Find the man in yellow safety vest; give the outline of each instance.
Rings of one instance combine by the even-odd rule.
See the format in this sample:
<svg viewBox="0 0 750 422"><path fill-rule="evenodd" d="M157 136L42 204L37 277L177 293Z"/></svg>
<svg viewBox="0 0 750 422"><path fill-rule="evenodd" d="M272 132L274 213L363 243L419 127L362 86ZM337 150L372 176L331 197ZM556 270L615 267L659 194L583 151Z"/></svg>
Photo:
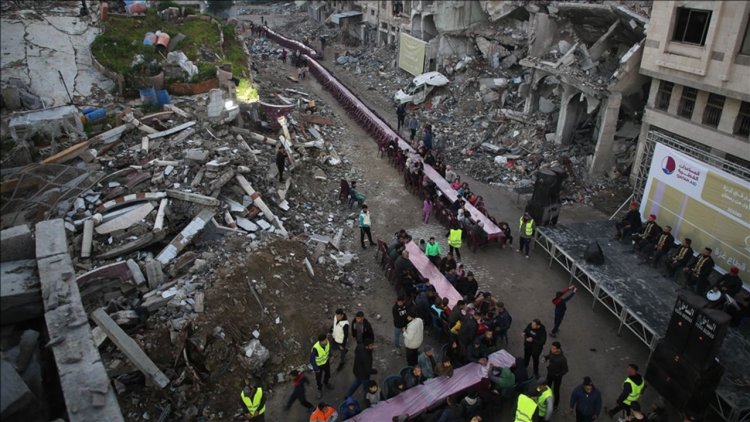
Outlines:
<svg viewBox="0 0 750 422"><path fill-rule="evenodd" d="M246 417L251 420L261 422L266 420L264 415L266 398L262 389L251 385L246 385L241 392L241 397L243 404L247 410Z"/></svg>
<svg viewBox="0 0 750 422"><path fill-rule="evenodd" d="M526 211L519 221L519 233L520 237L519 244L519 248L517 252L524 252L526 257L529 258L529 250L534 234L535 227L535 223L533 219L529 213Z"/></svg>
<svg viewBox="0 0 750 422"><path fill-rule="evenodd" d="M459 260L461 259L460 250L462 243L462 237L463 233L462 229L457 221L454 221L450 229L448 234L449 254L453 256L455 252L455 257Z"/></svg>
<svg viewBox="0 0 750 422"><path fill-rule="evenodd" d="M537 390L540 393L536 399L538 415L540 421L549 421L554 411L554 402L553 391L547 384L546 379L542 379L539 383Z"/></svg>
<svg viewBox="0 0 750 422"><path fill-rule="evenodd" d="M639 401L640 397L646 386L644 378L638 373L639 369L637 365L633 363L628 365L627 372L627 377L623 384L623 389L617 400L617 406L611 409L604 408L611 418L619 411L628 411L633 402Z"/></svg>
<svg viewBox="0 0 750 422"><path fill-rule="evenodd" d="M330 351L331 347L326 334L320 334L318 340L313 346L311 350L311 356L310 360L315 374L316 383L318 388L318 398L321 398L322 394L322 387L324 383L328 389L333 389L329 382L330 380L330 363L329 365Z"/></svg>
<svg viewBox="0 0 750 422"><path fill-rule="evenodd" d="M538 393L535 389L532 389L528 394L520 393L517 400L517 406L515 414L514 422L533 422L535 413L536 413L538 406L536 400Z"/></svg>

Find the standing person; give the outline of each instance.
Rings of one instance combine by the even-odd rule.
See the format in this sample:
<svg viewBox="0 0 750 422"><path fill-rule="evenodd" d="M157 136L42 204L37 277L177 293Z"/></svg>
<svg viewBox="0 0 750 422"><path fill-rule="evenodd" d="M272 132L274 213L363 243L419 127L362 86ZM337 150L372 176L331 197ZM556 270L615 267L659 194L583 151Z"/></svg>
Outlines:
<svg viewBox="0 0 750 422"><path fill-rule="evenodd" d="M638 401L646 385L644 378L638 373L639 369L637 365L632 363L627 366L627 377L623 383L623 389L616 402L616 406L612 409L605 408L605 410L611 419L617 412L622 411L627 412L630 408L631 404Z"/></svg>
<svg viewBox="0 0 750 422"><path fill-rule="evenodd" d="M288 55L288 53L286 49L283 49L281 55L281 59L282 63L286 64L286 60Z"/></svg>
<svg viewBox="0 0 750 422"><path fill-rule="evenodd" d="M419 123L417 119L415 114L411 113L413 114L410 114L408 119L406 123L407 127L410 131L410 143L414 144L413 143L416 136L417 131L419 127Z"/></svg>
<svg viewBox="0 0 750 422"><path fill-rule="evenodd" d="M432 126L428 124L424 127L422 143L426 151L431 151L433 147L433 137Z"/></svg>
<svg viewBox="0 0 750 422"><path fill-rule="evenodd" d="M366 338L363 343L358 344L355 350L355 355L354 359L353 372L355 376L355 380L348 389L346 395L348 397L352 397L361 385L367 386L370 380L370 376L376 373L377 371L373 369L373 351L375 347L373 340L369 338Z"/></svg>
<svg viewBox="0 0 750 422"><path fill-rule="evenodd" d="M367 339L371 339L374 343L374 332L370 323L366 318L363 311L358 311L355 316L354 322L351 327L351 331L352 335L356 340L356 344L362 344Z"/></svg>
<svg viewBox="0 0 750 422"><path fill-rule="evenodd" d="M441 250L440 245L436 242L434 237L431 237L425 247L425 254L430 261L437 267L440 265Z"/></svg>
<svg viewBox="0 0 750 422"><path fill-rule="evenodd" d="M315 374L316 383L318 390L318 398L322 397L322 387L324 383L327 388L332 390L333 386L329 383L330 379L330 365L329 361L330 353L330 344L326 335L322 334L318 336L318 341L312 346L310 361Z"/></svg>
<svg viewBox="0 0 750 422"><path fill-rule="evenodd" d="M266 402L266 398L262 388L247 384L241 391L241 397L245 412L246 419L261 422L265 421L265 417L264 413L266 409L265 402Z"/></svg>
<svg viewBox="0 0 750 422"><path fill-rule="evenodd" d="M408 323L403 332L404 344L406 351L407 366L418 366L418 361L419 349L423 342L424 328L422 319L417 317L415 312L413 310L409 310L407 314L407 319Z"/></svg>
<svg viewBox="0 0 750 422"><path fill-rule="evenodd" d="M320 38L321 50L321 55L323 54L326 46L326 40L325 36L321 36Z"/></svg>
<svg viewBox="0 0 750 422"><path fill-rule="evenodd" d="M283 171L284 173L286 158L289 156L283 146L278 146L276 154L276 165L278 170L279 178L279 182L283 182Z"/></svg>
<svg viewBox="0 0 750 422"><path fill-rule="evenodd" d="M424 224L428 224L430 216L431 215L433 206L431 198L428 197L424 199L423 203L422 216L422 220Z"/></svg>
<svg viewBox="0 0 750 422"><path fill-rule="evenodd" d="M296 370L292 370L289 374L289 378L293 383L294 389L292 394L287 401L284 410L288 411L295 400L299 401L301 405L307 409L311 413L315 408L311 403L306 400L305 388L309 381L303 372Z"/></svg>
<svg viewBox="0 0 750 422"><path fill-rule="evenodd" d="M506 348L508 345L508 338L507 333L511 326L512 322L512 317L505 307L503 302L498 302L497 307L497 312L493 320L492 328L496 338L500 341L500 340L504 340Z"/></svg>
<svg viewBox="0 0 750 422"><path fill-rule="evenodd" d="M527 368L531 357L533 360L533 368L535 378L539 378L539 357L542 351L547 338L546 330L539 319L533 319L523 331L524 345L524 363Z"/></svg>
<svg viewBox="0 0 750 422"><path fill-rule="evenodd" d="M527 259L529 258L529 251L532 239L533 239L535 227L535 223L533 219L529 213L525 212L523 216L520 218L519 225L519 248L517 252L524 252Z"/></svg>
<svg viewBox="0 0 750 422"><path fill-rule="evenodd" d="M550 389L546 380L542 378L539 382L537 389L539 396L536 398L539 421L549 421L556 408L554 404L554 392Z"/></svg>
<svg viewBox="0 0 750 422"><path fill-rule="evenodd" d="M400 103L397 107L396 113L397 115L397 132L399 132L400 134L401 129L404 124L406 114L406 110L405 103Z"/></svg>
<svg viewBox="0 0 750 422"><path fill-rule="evenodd" d="M400 342L400 338L402 333L408 322L407 317L407 308L404 296L398 296L396 302L392 308L392 312L394 328L394 346L398 355L401 355Z"/></svg>
<svg viewBox="0 0 750 422"><path fill-rule="evenodd" d="M563 377L568 371L567 360L561 349L561 342L555 341L551 343L550 353L544 358L547 362L547 384L551 386L554 396L554 407L558 408L561 395L560 394L561 383Z"/></svg>
<svg viewBox="0 0 750 422"><path fill-rule="evenodd" d="M461 259L460 250L462 243L462 239L463 231L459 225L457 221L454 221L448 233L449 253L451 255L455 254L456 257L459 261Z"/></svg>
<svg viewBox="0 0 750 422"><path fill-rule="evenodd" d="M594 387L593 383L590 377L587 376L583 378L583 383L575 388L570 397L570 412L572 415L575 411L576 422L592 422L600 416L602 405L602 399L600 391Z"/></svg>
<svg viewBox="0 0 750 422"><path fill-rule="evenodd" d="M366 204L362 206L362 210L359 215L359 221L361 244L363 249L367 249L364 241L365 239L365 235L367 236L370 245L374 246L375 244L372 238L370 226L371 226L371 221L370 214L368 210L368 206Z"/></svg>
<svg viewBox="0 0 750 422"><path fill-rule="evenodd" d="M560 291L556 292L555 297L552 301L554 307L554 325L553 329L550 333L550 337L556 337L567 310L567 302L572 299L577 292L577 288L573 286L570 286Z"/></svg>
<svg viewBox="0 0 750 422"><path fill-rule="evenodd" d="M337 367L337 372L341 371L344 367L345 357L348 351L347 347L347 343L349 336L349 322L343 309L336 309L331 332L333 340L333 349L339 351L339 363Z"/></svg>
<svg viewBox="0 0 750 422"><path fill-rule="evenodd" d="M539 394L536 389L532 389L525 394L523 392L518 395L516 408L514 422L531 422L535 421L535 416L537 412L538 405L536 400Z"/></svg>

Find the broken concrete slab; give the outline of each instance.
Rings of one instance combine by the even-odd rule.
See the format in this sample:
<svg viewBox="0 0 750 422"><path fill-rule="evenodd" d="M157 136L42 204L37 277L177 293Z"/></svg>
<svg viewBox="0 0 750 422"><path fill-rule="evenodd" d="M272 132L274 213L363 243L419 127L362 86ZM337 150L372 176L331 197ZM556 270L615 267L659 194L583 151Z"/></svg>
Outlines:
<svg viewBox="0 0 750 422"><path fill-rule="evenodd" d="M284 229L283 224L279 218L275 216L265 203L258 192L257 193L244 176L240 175L236 175L236 178L243 190L251 197L255 204L259 207L266 217L274 221L283 237L288 237L288 232Z"/></svg>
<svg viewBox="0 0 750 422"><path fill-rule="evenodd" d="M0 417L4 420L9 420L15 414L32 405L36 399L24 381L11 364L4 359L0 359L0 378L2 382L0 390Z"/></svg>
<svg viewBox="0 0 750 422"><path fill-rule="evenodd" d="M158 232L150 232L133 240L133 241L125 243L101 253L96 257L99 259L111 259L135 251L142 249L153 243L161 241L166 234L162 231Z"/></svg>
<svg viewBox="0 0 750 422"><path fill-rule="evenodd" d="M155 209L154 205L150 202L149 202L136 207L128 212L96 227L95 229L96 233L102 235L129 228L134 225L140 222Z"/></svg>
<svg viewBox="0 0 750 422"><path fill-rule="evenodd" d="M28 260L8 261L0 263L0 313L2 317L2 324L14 324L19 322L41 318L44 313L39 280L35 260Z"/></svg>
<svg viewBox="0 0 750 422"><path fill-rule="evenodd" d="M55 107L39 110L18 113L13 115L9 120L8 127L12 138L16 141L20 141L28 139L38 134L52 138L58 137L64 133L84 138L85 134L76 106L67 106Z"/></svg>
<svg viewBox="0 0 750 422"><path fill-rule="evenodd" d="M68 417L71 422L98 420L119 421L124 420L116 397L98 351L94 343L80 296L71 259L67 252L67 247L58 246L66 243L63 219L38 222L34 228L37 235L36 250L44 252L63 251L56 254L37 259L40 280L45 311L45 320L50 339L48 344L53 354L60 377L60 383L68 412ZM53 247L42 245L41 242L49 242Z"/></svg>
<svg viewBox="0 0 750 422"><path fill-rule="evenodd" d="M129 337L101 307L91 314L92 320L98 325L107 336L152 383L162 389L168 385L170 381L130 336Z"/></svg>
<svg viewBox="0 0 750 422"><path fill-rule="evenodd" d="M28 225L20 225L5 229L0 232L0 249L2 252L0 255L0 262L12 261L28 259L32 259L35 257L34 244L31 231Z"/></svg>
<svg viewBox="0 0 750 422"><path fill-rule="evenodd" d="M255 232L259 229L258 225L254 223L250 220L246 218L237 216L235 220L238 227L239 227L246 231L251 232Z"/></svg>
<svg viewBox="0 0 750 422"><path fill-rule="evenodd" d="M217 199L212 197L199 194L180 191L174 190L167 190L166 192L168 197L198 204L210 207L217 207L222 203Z"/></svg>
<svg viewBox="0 0 750 422"><path fill-rule="evenodd" d="M173 259L191 242L194 237L202 231L208 221L212 219L215 213L215 211L204 209L172 240L172 242L159 252L155 259L163 264L167 264Z"/></svg>
<svg viewBox="0 0 750 422"><path fill-rule="evenodd" d="M148 281L148 285L151 290L155 289L164 284L165 278L163 271L161 262L156 260L150 259L145 262L146 277Z"/></svg>

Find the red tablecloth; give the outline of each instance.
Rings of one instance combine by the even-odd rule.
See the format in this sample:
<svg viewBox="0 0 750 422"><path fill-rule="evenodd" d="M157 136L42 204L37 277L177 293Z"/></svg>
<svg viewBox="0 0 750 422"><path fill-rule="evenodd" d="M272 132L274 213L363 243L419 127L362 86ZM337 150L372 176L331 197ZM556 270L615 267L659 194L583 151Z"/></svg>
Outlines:
<svg viewBox="0 0 750 422"><path fill-rule="evenodd" d="M431 283L440 297L447 297L449 300L449 306L453 307L462 297L444 276L426 256L415 242L411 241L406 245L406 249L409 253L409 259L423 277L429 279Z"/></svg>
<svg viewBox="0 0 750 422"><path fill-rule="evenodd" d="M350 419L347 421L366 422L378 422L391 421L393 417L406 414L411 415L417 415L449 396L458 393L479 383L482 379L487 377L488 367L475 363L471 363L454 370L453 376L449 378L445 376L429 379L422 385L416 386L401 393L391 399L381 402ZM509 367L515 362L515 358L503 349L489 355L489 362L497 367Z"/></svg>

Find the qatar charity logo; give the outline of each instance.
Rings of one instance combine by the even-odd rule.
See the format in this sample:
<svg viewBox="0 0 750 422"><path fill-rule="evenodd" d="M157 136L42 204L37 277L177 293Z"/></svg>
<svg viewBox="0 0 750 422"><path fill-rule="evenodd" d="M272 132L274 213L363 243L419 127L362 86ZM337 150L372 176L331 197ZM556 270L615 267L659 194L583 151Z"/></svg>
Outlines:
<svg viewBox="0 0 750 422"><path fill-rule="evenodd" d="M676 167L676 161L670 156L666 156L662 161L662 168L663 172L667 175L670 175L675 171Z"/></svg>

